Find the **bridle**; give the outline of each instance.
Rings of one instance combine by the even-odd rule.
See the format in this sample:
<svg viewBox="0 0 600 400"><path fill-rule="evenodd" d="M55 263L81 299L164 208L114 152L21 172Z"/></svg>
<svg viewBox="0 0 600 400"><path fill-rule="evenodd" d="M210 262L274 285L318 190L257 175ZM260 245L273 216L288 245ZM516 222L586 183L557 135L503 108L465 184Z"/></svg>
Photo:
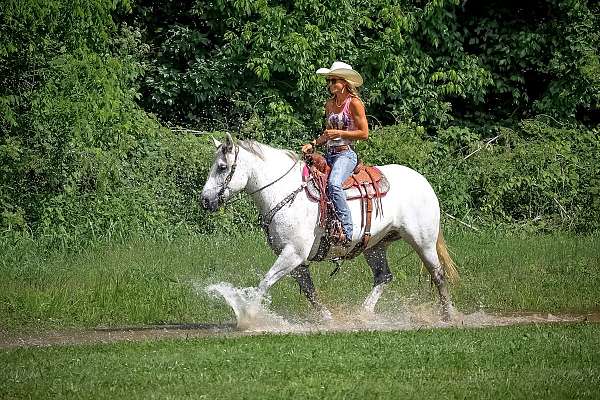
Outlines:
<svg viewBox="0 0 600 400"><path fill-rule="evenodd" d="M223 185L219 191L217 195L219 204L225 204L226 201L223 196L226 190L229 189L228 186L231 181L236 169L239 151L239 146L232 144L235 150L234 161L232 165L229 173L224 180ZM291 172L298 163L297 159L291 168L278 178L271 182L247 194L251 196L269 187L282 179ZM242 197L238 197L230 202L231 203L238 201Z"/></svg>
<svg viewBox="0 0 600 400"><path fill-rule="evenodd" d="M226 189L227 191L228 187L228 186L232 179L233 175L235 172L237 166L237 162L239 151L239 146L235 146L235 144L232 144L233 148L234 146L235 152L234 161L232 165L229 173L226 177L224 181L223 185L217 195L219 204L224 204L225 200L223 196Z"/></svg>

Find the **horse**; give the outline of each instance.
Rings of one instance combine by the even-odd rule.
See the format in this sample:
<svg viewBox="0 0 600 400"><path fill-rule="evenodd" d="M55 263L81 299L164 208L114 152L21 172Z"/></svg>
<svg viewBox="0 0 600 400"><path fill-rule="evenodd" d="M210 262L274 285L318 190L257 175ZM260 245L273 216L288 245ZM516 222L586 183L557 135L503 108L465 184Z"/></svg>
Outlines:
<svg viewBox="0 0 600 400"><path fill-rule="evenodd" d="M319 225L319 205L305 193L302 175L304 160L291 151L279 149L251 140L236 141L227 133L224 144L213 138L216 149L214 159L201 195L202 206L209 211L215 211L234 195L242 191L250 195L259 210L269 245L278 257L258 286L258 294L264 298L271 287L288 273L296 280L302 292L315 309L319 311L324 319L332 319L332 314L317 298L308 266L318 249L321 236L327 234ZM386 255L387 247L396 240L405 240L416 252L427 269L438 291L443 321L450 321L454 313L447 282L458 278L456 267L448 252L440 224L440 209L438 200L429 182L420 174L414 170L402 165L392 164L377 166L390 183L389 191L378 203L381 208L372 222L371 237L363 254L373 274L373 288L363 303L364 310L372 312L385 287L393 278ZM354 227L354 233L349 246L334 245L326 257L331 260L342 258L361 241L361 218L359 201L349 201Z"/></svg>

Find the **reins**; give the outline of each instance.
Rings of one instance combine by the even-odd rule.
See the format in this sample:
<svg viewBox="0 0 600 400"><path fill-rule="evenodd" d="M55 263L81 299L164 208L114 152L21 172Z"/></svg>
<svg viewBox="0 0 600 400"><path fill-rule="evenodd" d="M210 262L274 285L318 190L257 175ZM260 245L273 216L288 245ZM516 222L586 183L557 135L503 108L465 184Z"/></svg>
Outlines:
<svg viewBox="0 0 600 400"><path fill-rule="evenodd" d="M306 182L303 182L300 186L287 196L268 212L264 218L261 214L259 221L263 230L267 231L270 224L276 213L287 204L293 201L298 193L306 187ZM225 179L224 183L218 194L219 199L223 199L223 195L229 184L237 167L237 162L239 151L239 146L235 146L235 153L234 162L231 167L231 171ZM278 182L290 173L300 161L296 160L292 166L281 176L273 181L251 192L246 194L251 196L252 195L260 192ZM240 200L241 196L229 201L230 204ZM225 201L221 201L221 204L225 204Z"/></svg>
<svg viewBox="0 0 600 400"><path fill-rule="evenodd" d="M267 188L276 183L282 179L293 170L298 163L298 159L288 171L278 178L270 183L265 185L258 189L246 194L250 196L259 192ZM227 177L223 187L219 193L219 198L222 198L222 195L226 189L226 184L227 186L231 179L228 175L229 180ZM238 197L232 200L228 201L229 204L234 203L242 199L242 196L238 196ZM232 170L235 171L235 161L232 166ZM221 204L225 204L225 201L222 201ZM234 174L230 173L230 177ZM237 160L237 155L236 158Z"/></svg>
<svg viewBox="0 0 600 400"><path fill-rule="evenodd" d="M246 194L250 196L259 192L269 187L284 178L287 174L291 172L298 163L299 160L296 160L296 161L288 171L278 178L270 183L265 185L258 189L252 192ZM236 201L237 201L237 199L236 199L231 202Z"/></svg>

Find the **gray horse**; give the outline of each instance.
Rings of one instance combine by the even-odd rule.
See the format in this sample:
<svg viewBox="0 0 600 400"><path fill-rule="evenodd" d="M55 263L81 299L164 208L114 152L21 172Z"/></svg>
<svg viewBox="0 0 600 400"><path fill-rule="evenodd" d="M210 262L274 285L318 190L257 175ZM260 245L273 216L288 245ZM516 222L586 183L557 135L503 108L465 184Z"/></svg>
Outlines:
<svg viewBox="0 0 600 400"><path fill-rule="evenodd" d="M264 297L272 285L288 274L294 277L311 304L317 308L325 319L331 318L331 313L317 298L308 267L308 263L316 254L323 231L318 224L319 206L306 195L301 174L304 163L292 152L275 148L253 141L242 141L236 144L228 133L224 144L215 140L215 159L202 192L202 204L207 210L215 211L233 195L243 190L251 196L265 222L264 226L271 247L278 257L258 286L259 293ZM390 189L381 202L384 213L374 213L371 229L372 237L363 253L374 275L373 289L363 303L364 308L372 312L383 291L383 287L393 279L386 256L387 245L396 240L403 239L411 245L427 268L438 291L442 307L442 315L445 320L452 319L453 307L445 278L454 279L459 276L449 255L440 228L440 212L438 200L431 186L424 177L412 169L399 165L385 165L379 167L390 183ZM342 257L361 240L361 220L360 205L358 201L350 201L349 205L353 216L354 234L350 247L332 247L328 259Z"/></svg>

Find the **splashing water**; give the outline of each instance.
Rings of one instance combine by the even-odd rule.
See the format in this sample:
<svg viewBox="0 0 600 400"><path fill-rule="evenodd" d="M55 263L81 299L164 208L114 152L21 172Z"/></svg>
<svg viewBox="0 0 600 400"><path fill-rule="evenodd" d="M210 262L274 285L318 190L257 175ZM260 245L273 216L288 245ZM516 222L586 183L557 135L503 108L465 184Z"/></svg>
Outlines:
<svg viewBox="0 0 600 400"><path fill-rule="evenodd" d="M258 289L253 287L243 288L236 288L232 285L225 282L211 285L205 288L206 292L216 297L220 295L233 310L237 320L237 325L239 329L249 331L265 331L280 332L293 331L301 328L268 310L270 302L270 297L262 297Z"/></svg>
<svg viewBox="0 0 600 400"><path fill-rule="evenodd" d="M332 311L333 319L314 321L292 321L269 310L270 297L262 297L255 287L237 288L226 281L203 288L205 292L216 298L222 297L235 313L238 330L250 332L307 333L311 332L412 330L426 328L463 327L476 327L510 325L537 322L567 322L577 319L566 316L554 316L550 314L520 314L500 316L480 311L469 314L465 314L455 311L451 322L442 321L438 306L434 303L415 304L411 299L398 299L395 308L377 312L373 311L376 299L367 298L362 307L357 305L339 305Z"/></svg>

